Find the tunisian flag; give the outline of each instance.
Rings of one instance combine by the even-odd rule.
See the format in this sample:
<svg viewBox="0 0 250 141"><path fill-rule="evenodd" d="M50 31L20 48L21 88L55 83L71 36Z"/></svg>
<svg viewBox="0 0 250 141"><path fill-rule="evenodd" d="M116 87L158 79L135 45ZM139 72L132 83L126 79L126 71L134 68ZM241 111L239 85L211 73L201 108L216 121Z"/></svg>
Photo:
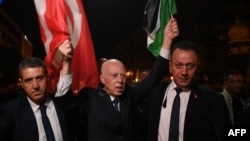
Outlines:
<svg viewBox="0 0 250 141"><path fill-rule="evenodd" d="M60 70L62 66L62 60L61 56L57 52L58 47L63 41L67 39L71 40L74 50L74 54L72 60L73 81L72 82L72 91L76 94L80 89L84 87L88 87L97 88L99 81L97 66L95 55L94 48L88 24L83 5L81 0L34 0L35 5L39 21L41 38L44 44L45 48L47 54L45 58L45 63L47 66L48 74L50 79L49 84L48 92L51 93L55 91L57 83L59 79Z"/></svg>

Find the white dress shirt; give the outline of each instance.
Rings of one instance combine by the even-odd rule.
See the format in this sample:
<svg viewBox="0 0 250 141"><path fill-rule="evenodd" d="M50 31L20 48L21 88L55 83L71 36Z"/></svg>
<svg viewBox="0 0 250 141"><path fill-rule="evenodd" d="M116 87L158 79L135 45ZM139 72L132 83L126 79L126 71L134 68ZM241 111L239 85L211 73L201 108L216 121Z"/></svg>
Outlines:
<svg viewBox="0 0 250 141"><path fill-rule="evenodd" d="M55 138L56 141L63 141L63 138L61 129L60 125L56 111L55 106L52 100L48 99L45 101L46 108L47 106L46 113L50 121ZM47 141L45 132L43 126L42 122L41 113L39 107L41 105L39 105L35 103L29 98L27 97L33 111L36 119L38 129L39 137L39 141ZM72 74L68 74L70 75L66 75L63 77L60 76L59 81L57 87L57 91L55 95L56 96L60 96L66 94L70 87L72 79Z"/></svg>
<svg viewBox="0 0 250 141"><path fill-rule="evenodd" d="M158 135L158 141L168 141L169 136L169 132L171 115L172 107L174 99L176 95L175 87L177 87L175 83L172 81L169 85L165 93L164 100L163 98L162 104L166 98L167 102L166 100L166 106L165 108L162 106L160 118L159 124ZM181 92L180 95L180 110L179 135L179 141L183 141L184 125L186 110L191 91L187 92Z"/></svg>
<svg viewBox="0 0 250 141"><path fill-rule="evenodd" d="M159 54L164 58L168 60L170 60L170 50L168 50L161 48L161 49Z"/></svg>
<svg viewBox="0 0 250 141"><path fill-rule="evenodd" d="M115 106L113 102L115 98L116 97L110 96L111 101L113 105L114 106ZM120 102L118 102L118 111L120 111Z"/></svg>

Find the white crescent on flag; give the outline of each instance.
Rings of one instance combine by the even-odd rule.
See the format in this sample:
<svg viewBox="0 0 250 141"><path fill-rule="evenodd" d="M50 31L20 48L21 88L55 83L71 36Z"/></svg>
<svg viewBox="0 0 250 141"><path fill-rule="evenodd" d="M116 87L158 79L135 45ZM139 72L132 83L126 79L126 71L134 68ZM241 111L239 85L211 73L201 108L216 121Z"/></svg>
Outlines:
<svg viewBox="0 0 250 141"><path fill-rule="evenodd" d="M45 50L47 54L45 58L45 62L47 66L50 79L50 88L48 89L49 93L54 91L59 77L59 71L62 66L62 59L60 55L57 55L57 48L63 41L67 39L71 40L74 50L74 54L72 62L72 70L74 74L72 84L72 90L77 92L83 87L92 87L96 88L99 82L99 79L96 61L94 47L91 36L83 5L81 0L34 0L35 5L39 21L41 38L44 44Z"/></svg>

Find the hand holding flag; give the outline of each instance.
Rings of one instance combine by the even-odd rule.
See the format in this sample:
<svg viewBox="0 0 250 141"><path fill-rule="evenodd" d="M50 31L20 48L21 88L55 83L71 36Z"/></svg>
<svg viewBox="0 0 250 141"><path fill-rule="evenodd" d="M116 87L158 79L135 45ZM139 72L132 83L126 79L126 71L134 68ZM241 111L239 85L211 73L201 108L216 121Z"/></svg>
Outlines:
<svg viewBox="0 0 250 141"><path fill-rule="evenodd" d="M151 23L149 22L155 23L153 20L157 20L155 26L152 32L148 32L148 30L147 29L148 37L148 48L152 53L154 56L158 56L160 51L160 48L163 42L164 30L165 27L169 20L170 16L171 15L177 13L177 9L176 7L175 0L157 0L155 1L157 2L150 2L155 0L147 0L149 1L149 4L153 5L151 6L147 5L146 10L150 10L152 9L147 9L147 7L154 7L154 10L150 11L145 11L146 14L151 15L156 15L154 14L150 14L151 12L155 12L155 9L158 13L157 18L149 18L145 20L151 20L153 21L148 21L145 23ZM159 10L157 11L156 7L159 7ZM158 4L160 5L158 6L154 6ZM157 1L161 1L159 2L158 3Z"/></svg>
<svg viewBox="0 0 250 141"><path fill-rule="evenodd" d="M165 50L170 50L171 45L173 40L174 39L179 35L179 31L178 26L176 19L171 16L171 18L166 26L165 25L164 31L164 35L163 39L162 48L167 49Z"/></svg>
<svg viewBox="0 0 250 141"><path fill-rule="evenodd" d="M59 77L60 70L64 61L61 54L62 52L63 54L64 59L69 59L71 56L72 58L71 66L73 74L72 87L73 92L77 94L80 89L84 87L88 87L97 88L99 82L99 78L95 56L94 47L89 29L87 18L85 14L84 8L81 0L34 0L35 5L39 21L41 37L44 44L45 48L47 54L45 58L45 62L47 67L49 78L50 78L48 90L49 93L53 93L55 91L56 87ZM72 56L70 47L63 51L58 53L58 48L62 45L66 45L64 44L74 47L74 55Z"/></svg>
<svg viewBox="0 0 250 141"><path fill-rule="evenodd" d="M59 45L58 50L61 54L62 55L62 59L63 61L67 61L72 59L74 50L71 42L72 41L66 40L61 44Z"/></svg>
<svg viewBox="0 0 250 141"><path fill-rule="evenodd" d="M71 42L72 41L66 40L61 44L59 46L57 51L58 57L59 55L62 61L62 68L60 72L60 76L62 77L66 75L71 74L72 72L71 66L72 62L71 63L72 59L74 50L72 45Z"/></svg>
<svg viewBox="0 0 250 141"><path fill-rule="evenodd" d="M165 25L164 31L164 35L168 35L166 36L163 37L167 37L173 39L178 36L179 32L178 26L177 22L175 18L171 16L171 18L166 26Z"/></svg>

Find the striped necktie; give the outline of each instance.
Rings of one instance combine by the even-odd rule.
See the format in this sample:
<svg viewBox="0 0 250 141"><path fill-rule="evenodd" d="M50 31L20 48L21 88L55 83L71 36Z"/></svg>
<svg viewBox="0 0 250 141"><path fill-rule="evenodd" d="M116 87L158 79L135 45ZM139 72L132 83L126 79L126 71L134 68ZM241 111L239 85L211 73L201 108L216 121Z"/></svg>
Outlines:
<svg viewBox="0 0 250 141"><path fill-rule="evenodd" d="M119 112L118 103L119 103L119 99L117 98L115 98L112 102L116 112L118 113Z"/></svg>

